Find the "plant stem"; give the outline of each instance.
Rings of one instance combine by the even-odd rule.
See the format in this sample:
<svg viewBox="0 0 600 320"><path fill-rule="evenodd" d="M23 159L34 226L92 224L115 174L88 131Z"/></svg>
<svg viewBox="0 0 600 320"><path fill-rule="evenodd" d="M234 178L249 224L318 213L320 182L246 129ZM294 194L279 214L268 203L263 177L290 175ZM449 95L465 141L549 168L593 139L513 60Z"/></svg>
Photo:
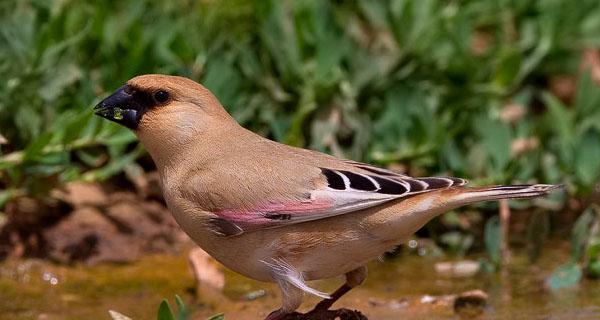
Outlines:
<svg viewBox="0 0 600 320"><path fill-rule="evenodd" d="M508 239L510 219L510 213L511 215L509 204L507 199L503 199L499 201L499 210L501 230L501 268L506 267L510 262L510 249L508 243Z"/></svg>
<svg viewBox="0 0 600 320"><path fill-rule="evenodd" d="M67 145L57 144L59 145L49 145L43 148L42 153L47 154L58 152L66 150L69 151L85 147L100 145L102 145L101 141L94 139L78 139ZM22 163L24 159L25 150L21 150L10 153L4 156L0 157L0 163L5 163L17 165Z"/></svg>

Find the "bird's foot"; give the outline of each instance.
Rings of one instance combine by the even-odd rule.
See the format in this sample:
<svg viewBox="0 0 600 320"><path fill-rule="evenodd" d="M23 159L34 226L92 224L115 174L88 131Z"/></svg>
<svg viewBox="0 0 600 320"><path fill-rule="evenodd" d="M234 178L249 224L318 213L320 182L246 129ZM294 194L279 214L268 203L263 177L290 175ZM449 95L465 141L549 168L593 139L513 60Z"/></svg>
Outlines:
<svg viewBox="0 0 600 320"><path fill-rule="evenodd" d="M304 314L296 312L287 315L277 319L284 320L367 320L369 319L358 310L352 310L343 308L335 310L317 309L316 308Z"/></svg>
<svg viewBox="0 0 600 320"><path fill-rule="evenodd" d="M280 309L279 309L270 313L265 320L299 320L303 318L299 318L305 314L298 313L300 312L285 313Z"/></svg>

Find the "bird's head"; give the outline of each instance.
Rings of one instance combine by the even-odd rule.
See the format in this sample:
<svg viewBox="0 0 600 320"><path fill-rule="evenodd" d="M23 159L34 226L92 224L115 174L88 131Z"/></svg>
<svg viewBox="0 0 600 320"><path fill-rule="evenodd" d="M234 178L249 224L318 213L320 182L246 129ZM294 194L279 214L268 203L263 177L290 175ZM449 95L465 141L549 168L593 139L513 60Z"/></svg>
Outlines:
<svg viewBox="0 0 600 320"><path fill-rule="evenodd" d="M139 76L132 79L94 107L95 114L131 129L135 132L153 129L164 129L169 126L186 126L192 121L196 122L200 118L221 117L227 114L218 101L206 88L191 80L183 77L153 74Z"/></svg>
<svg viewBox="0 0 600 320"><path fill-rule="evenodd" d="M131 79L123 86L94 107L95 114L124 126L134 131L154 158L169 157L185 148L192 139L209 141L212 134L218 134L217 130L236 122L232 119L212 93L201 85L187 78L163 75L143 75Z"/></svg>

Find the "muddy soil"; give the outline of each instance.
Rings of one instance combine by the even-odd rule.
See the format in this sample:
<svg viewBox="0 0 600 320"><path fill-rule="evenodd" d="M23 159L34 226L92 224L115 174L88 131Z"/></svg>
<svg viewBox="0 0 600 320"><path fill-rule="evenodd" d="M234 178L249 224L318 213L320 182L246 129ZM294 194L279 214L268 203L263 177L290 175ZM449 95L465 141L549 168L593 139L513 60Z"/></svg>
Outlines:
<svg viewBox="0 0 600 320"><path fill-rule="evenodd" d="M147 256L136 262L124 264L102 264L92 267L79 264L70 266L55 264L42 260L8 260L0 265L0 319L109 319L108 310L115 310L136 319L153 319L162 298L169 298L174 309L174 295L180 295L188 306L195 319L204 319L216 313L226 313L226 319L262 319L280 304L279 293L275 285L253 281L222 268L225 276L225 285L222 292L197 290L188 264L187 253L177 255L163 254ZM532 266L523 253L516 251L509 269L504 272L490 274L480 273L470 277L451 277L435 273L434 263L449 259L403 254L369 264L369 277L364 285L351 292L333 306L339 308L357 309L370 319L381 320L404 319L459 319L453 303L455 295L479 288L489 297L483 313L474 315L476 319L600 319L600 284L587 279L578 287L557 292L551 292L544 288L544 279L560 264L568 260L568 242L554 242L546 246L539 261ZM340 284L341 279L331 279L312 283L318 290L331 291ZM319 299L307 296L300 311L308 311ZM476 255L469 259L478 260Z"/></svg>
<svg viewBox="0 0 600 320"><path fill-rule="evenodd" d="M0 227L0 259L30 257L48 259L54 262L69 264L82 262L89 265L106 262L121 263L135 261L145 254L176 252L182 243L189 243L189 239L179 228L164 204L158 186L157 178L149 175L143 188L129 190L121 188L112 188L110 184L82 183L71 183L38 198L24 197L17 198L8 203L5 208L7 222Z"/></svg>

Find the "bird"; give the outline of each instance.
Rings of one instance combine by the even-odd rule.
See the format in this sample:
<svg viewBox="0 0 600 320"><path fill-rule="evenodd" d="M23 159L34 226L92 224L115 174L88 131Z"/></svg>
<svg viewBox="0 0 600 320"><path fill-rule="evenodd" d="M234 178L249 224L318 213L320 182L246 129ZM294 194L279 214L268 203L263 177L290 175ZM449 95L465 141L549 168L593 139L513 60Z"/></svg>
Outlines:
<svg viewBox="0 0 600 320"><path fill-rule="evenodd" d="M267 316L267 320L280 320L296 313L306 292L324 299L308 313L327 310L344 294L363 283L367 275L366 264L396 247L434 217L459 207L477 202L513 198L531 198L545 195L561 186L550 184L502 185L482 187L466 187L467 180L453 177L413 177L361 162L339 158L320 152L286 145L265 138L239 125L209 90L191 79L172 75L149 74L134 77L94 107L95 114L131 129L156 164L165 201L176 221L195 243L229 269L252 279L276 283L281 291L282 305ZM345 282L332 293L322 292L310 286L307 281L345 276Z"/></svg>

